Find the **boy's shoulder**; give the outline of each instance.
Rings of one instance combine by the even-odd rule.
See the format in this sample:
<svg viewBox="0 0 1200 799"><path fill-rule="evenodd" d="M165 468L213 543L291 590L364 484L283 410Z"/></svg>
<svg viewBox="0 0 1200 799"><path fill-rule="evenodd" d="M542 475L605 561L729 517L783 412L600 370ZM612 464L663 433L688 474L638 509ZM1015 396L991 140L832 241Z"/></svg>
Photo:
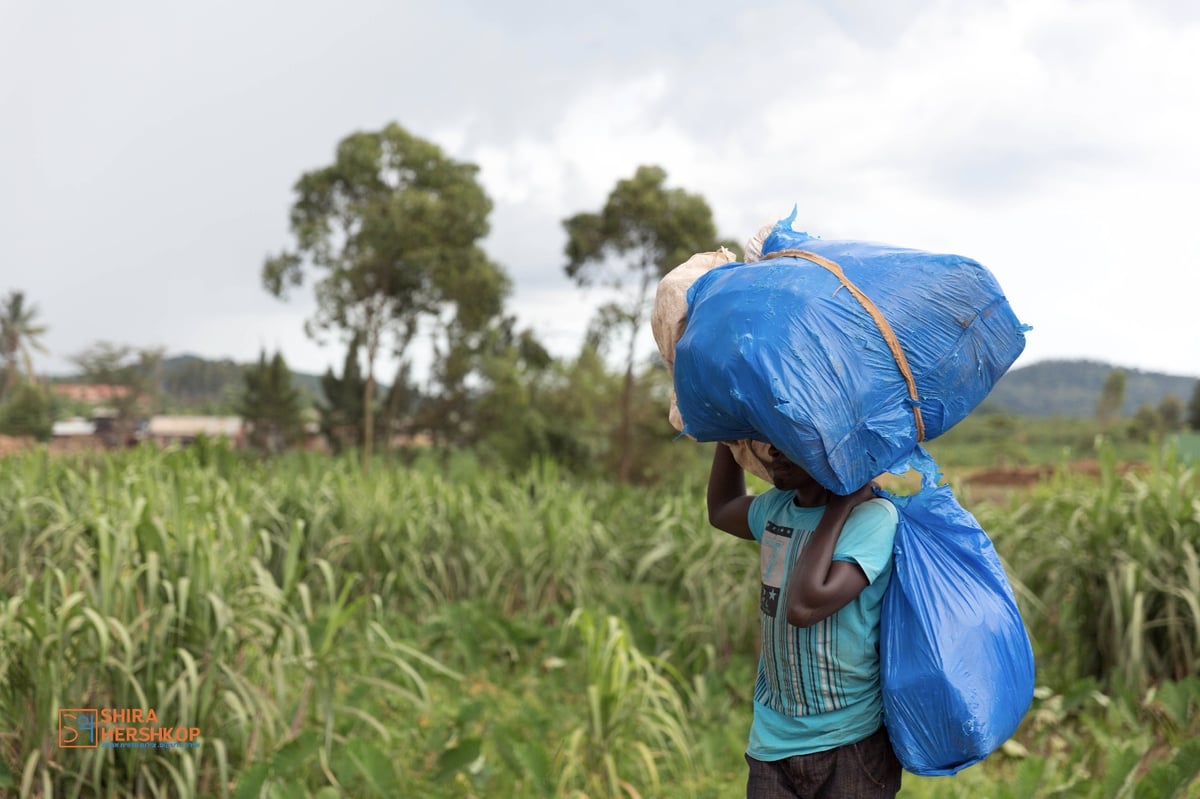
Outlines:
<svg viewBox="0 0 1200 799"><path fill-rule="evenodd" d="M899 523L899 511L896 505L885 496L876 495L860 504L852 512L852 516L856 513L866 514L881 522L888 521L894 526Z"/></svg>

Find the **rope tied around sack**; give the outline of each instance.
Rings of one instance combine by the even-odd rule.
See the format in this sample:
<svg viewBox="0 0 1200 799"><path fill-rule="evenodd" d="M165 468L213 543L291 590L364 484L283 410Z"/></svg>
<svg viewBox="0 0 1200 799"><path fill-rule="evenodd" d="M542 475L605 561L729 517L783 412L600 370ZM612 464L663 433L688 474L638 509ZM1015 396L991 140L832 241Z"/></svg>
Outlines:
<svg viewBox="0 0 1200 799"><path fill-rule="evenodd" d="M849 291L872 318L883 337L907 386L914 418L918 442L924 441L925 433L918 391L905 355L890 324L875 304L855 285L848 279L839 265L833 261L811 252L795 249L786 249L761 256L764 261L780 257L797 257L811 262L825 269L837 277L841 285Z"/></svg>

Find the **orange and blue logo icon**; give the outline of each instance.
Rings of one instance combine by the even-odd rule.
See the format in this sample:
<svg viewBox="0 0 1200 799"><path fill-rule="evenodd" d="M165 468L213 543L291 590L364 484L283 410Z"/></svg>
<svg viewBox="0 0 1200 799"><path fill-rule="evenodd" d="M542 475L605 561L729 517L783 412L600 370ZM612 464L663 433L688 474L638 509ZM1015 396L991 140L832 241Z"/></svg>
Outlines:
<svg viewBox="0 0 1200 799"><path fill-rule="evenodd" d="M96 709L64 708L59 710L59 719L58 742L60 748L98 748L97 724L98 716Z"/></svg>

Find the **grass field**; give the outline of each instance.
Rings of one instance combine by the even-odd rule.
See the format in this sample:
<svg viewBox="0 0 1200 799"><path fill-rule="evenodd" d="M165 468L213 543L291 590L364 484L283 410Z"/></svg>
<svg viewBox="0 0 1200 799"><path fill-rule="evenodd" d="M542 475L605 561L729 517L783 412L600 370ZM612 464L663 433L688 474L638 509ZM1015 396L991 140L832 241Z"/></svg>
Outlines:
<svg viewBox="0 0 1200 799"><path fill-rule="evenodd" d="M38 451L0 460L0 795L57 797L210 796L255 797L726 797L744 794L744 749L757 647L757 554L753 546L714 533L704 520L702 470L655 489L579 482L547 462L515 478L480 470L470 456L403 467L380 459L366 473L350 459L298 454L262 463L204 443L186 450L141 450L108 456L50 457ZM906 777L902 797L1200 797L1200 507L1196 469L1184 458L1151 450L1135 470L1111 447L1092 448L1094 468L1076 473L1064 462L1033 485L979 499L965 482L960 491L1006 564L1034 642L1040 687L1020 731L1001 751L952 778ZM153 708L159 727L198 729L194 747L64 748L60 710Z"/></svg>

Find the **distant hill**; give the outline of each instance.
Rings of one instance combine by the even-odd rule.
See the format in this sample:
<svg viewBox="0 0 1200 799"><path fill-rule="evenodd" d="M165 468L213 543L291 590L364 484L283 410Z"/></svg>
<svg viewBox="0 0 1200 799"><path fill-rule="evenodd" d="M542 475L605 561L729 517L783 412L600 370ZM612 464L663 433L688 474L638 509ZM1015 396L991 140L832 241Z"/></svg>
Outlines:
<svg viewBox="0 0 1200 799"><path fill-rule="evenodd" d="M1131 415L1144 405L1157 406L1167 395L1174 394L1187 405L1200 378L1142 371L1089 360L1047 360L1012 370L1002 377L979 409L1025 416L1092 417L1105 380L1112 371L1121 368L1126 374L1126 392L1122 415ZM251 364L239 364L231 360L209 360L189 354L166 357L162 365L163 387L167 396L184 405L227 401L243 389L243 368ZM293 383L311 398L321 398L320 375L293 372Z"/></svg>
<svg viewBox="0 0 1200 799"><path fill-rule="evenodd" d="M193 355L185 354L164 358L161 365L162 389L166 395L183 403L194 403L218 400L241 388L243 384L243 366L229 359L209 360Z"/></svg>
<svg viewBox="0 0 1200 799"><path fill-rule="evenodd" d="M212 360L189 354L165 357L162 364L162 384L164 392L170 397L184 403L193 403L226 399L241 392L244 387L243 370L252 364L239 364L230 359ZM321 398L320 376L292 371L293 385L312 398Z"/></svg>
<svg viewBox="0 0 1200 799"><path fill-rule="evenodd" d="M1144 405L1157 406L1166 396L1173 394L1186 404L1190 399L1200 378L1142 371L1089 360L1048 360L1012 370L1002 377L980 408L1027 416L1093 417L1104 382L1111 372L1121 369L1126 373L1126 389L1122 415L1131 415Z"/></svg>

